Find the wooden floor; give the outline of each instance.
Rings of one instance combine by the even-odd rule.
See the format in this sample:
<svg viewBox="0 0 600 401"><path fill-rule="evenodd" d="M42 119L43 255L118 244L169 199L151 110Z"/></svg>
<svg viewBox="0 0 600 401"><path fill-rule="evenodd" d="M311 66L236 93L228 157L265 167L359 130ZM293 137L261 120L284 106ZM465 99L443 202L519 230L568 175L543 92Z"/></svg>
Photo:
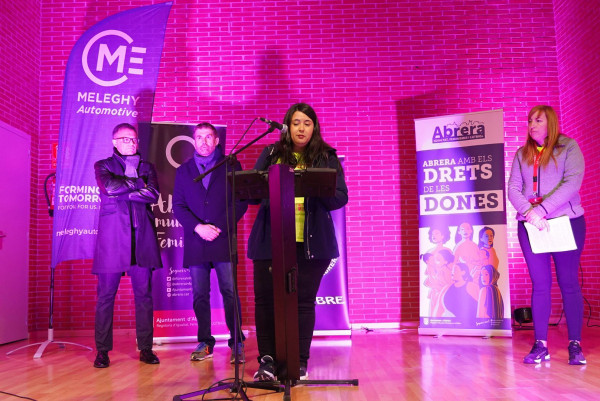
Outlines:
<svg viewBox="0 0 600 401"><path fill-rule="evenodd" d="M600 400L600 328L584 328L583 349L588 360L588 366L568 366L566 326L550 328L549 343L552 360L536 366L522 364L522 357L530 350L533 332L528 330L515 331L513 338L443 337L419 336L416 329L393 330L355 331L350 339L322 338L314 340L309 367L310 379L359 379L359 386L337 385L304 385L291 388L291 400L340 401L453 400ZM124 334L115 337L115 350L110 353L111 365L108 369L96 369L91 366L96 352L69 345L64 348L52 343L39 359L32 358L38 347L30 347L6 356L8 352L28 343L24 341L0 346L0 401L20 399L3 393L10 393L40 401L105 400L172 400L174 396L195 392L234 375L226 344L218 343L212 360L189 362L189 354L196 344L190 343L167 344L154 347L161 360L161 365L146 365L138 361L134 337ZM247 363L243 368L243 380L250 381L257 367L255 336L251 332L246 344ZM263 401L283 400L283 394L257 389L247 389L249 399ZM55 337L55 341L69 341L93 347L93 337ZM233 399L227 391L207 394L204 399ZM185 398L198 401L202 397Z"/></svg>

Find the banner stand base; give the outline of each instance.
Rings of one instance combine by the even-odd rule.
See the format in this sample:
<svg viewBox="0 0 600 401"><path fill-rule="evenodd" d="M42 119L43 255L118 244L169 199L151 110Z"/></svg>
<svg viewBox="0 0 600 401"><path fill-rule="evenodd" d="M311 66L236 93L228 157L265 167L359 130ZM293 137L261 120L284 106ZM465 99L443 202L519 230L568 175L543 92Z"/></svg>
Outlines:
<svg viewBox="0 0 600 401"><path fill-rule="evenodd" d="M33 357L34 359L41 358L43 353L49 344L55 344L59 346L59 348L65 348L66 343L67 344L81 347L90 351L92 351L92 348L84 345L71 342L61 341L54 342L53 328L49 328L48 331L48 337L47 341L30 344L23 346L11 351L7 352L6 355L9 355L22 349L30 347L40 345Z"/></svg>
<svg viewBox="0 0 600 401"><path fill-rule="evenodd" d="M425 335L442 336L446 335L453 336L460 336L483 337L512 337L512 330L494 329L455 329L433 328L426 328L418 327L418 335Z"/></svg>

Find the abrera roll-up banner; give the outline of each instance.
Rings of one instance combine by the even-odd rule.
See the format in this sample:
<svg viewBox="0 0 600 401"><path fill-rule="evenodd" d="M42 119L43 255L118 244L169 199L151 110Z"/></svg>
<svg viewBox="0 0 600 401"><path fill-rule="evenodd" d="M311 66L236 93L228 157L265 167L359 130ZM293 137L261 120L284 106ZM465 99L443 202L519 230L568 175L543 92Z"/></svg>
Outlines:
<svg viewBox="0 0 600 401"><path fill-rule="evenodd" d="M351 335L351 331L349 315L348 282L346 251L346 208L344 207L330 212L334 225L340 256L331 261L322 280L317 294L315 311L316 315L315 328L315 335L320 335L324 336L331 335L347 336ZM339 158L343 168L345 157L340 155Z"/></svg>
<svg viewBox="0 0 600 401"><path fill-rule="evenodd" d="M503 110L488 111L419 119L415 120L419 204L420 304L420 317L419 334L443 335L512 336L511 323L506 227Z"/></svg>
<svg viewBox="0 0 600 401"><path fill-rule="evenodd" d="M70 54L65 73L58 147L52 249L52 268L63 261L92 258L96 239L100 201L99 193L94 174L94 163L111 155L112 151L112 129L120 123L130 123L135 126L138 122L151 121L155 89L163 46L165 30L172 3L167 2L125 11L102 20L86 31L75 44Z"/></svg>

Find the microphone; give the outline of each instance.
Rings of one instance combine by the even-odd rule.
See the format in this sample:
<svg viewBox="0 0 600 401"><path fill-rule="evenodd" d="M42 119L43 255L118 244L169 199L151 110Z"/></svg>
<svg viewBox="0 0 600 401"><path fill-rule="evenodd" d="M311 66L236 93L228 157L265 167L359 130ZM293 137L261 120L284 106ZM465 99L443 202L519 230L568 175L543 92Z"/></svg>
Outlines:
<svg viewBox="0 0 600 401"><path fill-rule="evenodd" d="M281 131L281 133L285 134L288 130L288 129L287 125L278 123L265 118L260 117L259 119L272 127Z"/></svg>

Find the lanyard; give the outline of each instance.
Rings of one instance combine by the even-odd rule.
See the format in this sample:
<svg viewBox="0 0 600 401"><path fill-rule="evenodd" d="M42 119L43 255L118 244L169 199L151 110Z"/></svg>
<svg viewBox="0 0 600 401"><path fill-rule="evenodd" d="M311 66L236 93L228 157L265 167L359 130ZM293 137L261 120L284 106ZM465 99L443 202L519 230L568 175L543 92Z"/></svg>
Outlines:
<svg viewBox="0 0 600 401"><path fill-rule="evenodd" d="M535 161L534 159L533 174L533 196L536 197L538 196L538 175L540 158L541 158L544 149L542 148L536 156Z"/></svg>

